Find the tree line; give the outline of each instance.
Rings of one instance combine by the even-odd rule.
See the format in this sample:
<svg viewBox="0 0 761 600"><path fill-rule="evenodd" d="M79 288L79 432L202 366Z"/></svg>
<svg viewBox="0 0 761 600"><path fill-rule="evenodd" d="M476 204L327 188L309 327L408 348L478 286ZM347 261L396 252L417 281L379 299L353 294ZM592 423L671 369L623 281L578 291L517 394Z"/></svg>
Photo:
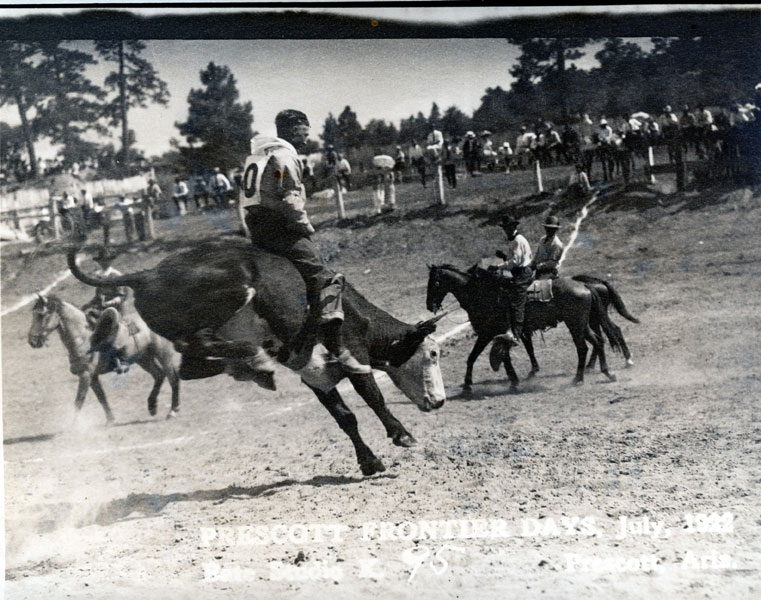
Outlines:
<svg viewBox="0 0 761 600"><path fill-rule="evenodd" d="M555 38L509 39L522 52L509 70L514 79L509 89L486 88L479 107L470 116L454 105L442 110L435 101L427 109L395 123L373 117L363 127L350 106L325 120L320 138L340 151L387 151L394 145L424 140L432 124L450 138L461 138L468 130L513 133L522 125L546 119L558 123L571 122L579 112L614 117L640 110L657 114L665 104L723 106L748 99L755 84L761 81L761 46L756 40L705 38L652 38L649 49L621 38ZM129 110L153 103L168 104L169 88L151 63L143 55L146 45L140 40L95 41L91 53L59 40L21 42L4 40L0 42L0 105L16 105L21 123L16 129L0 123L0 159L4 165L23 146L27 151L31 176L38 175L34 143L44 136L61 145L64 167L97 156L102 164L124 171L144 157L134 150L134 133L129 127ZM200 73L201 88L189 91L187 120L175 124L185 143L173 139L165 159L177 170L192 172L217 166L227 171L238 167L249 150L249 139L254 135L252 103L240 102L236 79L228 67L211 62ZM88 67L102 60L114 66L100 86L88 77ZM594 56L599 65L581 70L576 64L593 45L599 49ZM111 143L99 144L90 140L117 130L121 142L117 151ZM317 151L320 146L312 140L308 151Z"/></svg>
<svg viewBox="0 0 761 600"><path fill-rule="evenodd" d="M509 70L514 79L507 91L499 86L487 88L477 109L469 116L454 105L443 110L434 102L428 110L401 120L399 128L382 120L371 119L363 129L357 121L355 113L347 105L337 119L331 114L324 124L322 136L324 142L347 150L358 149L364 146L381 147L424 140L432 125L453 139L460 138L469 130L513 134L524 124L531 125L540 120L563 124L575 122L582 113L616 118L639 110L658 115L668 103L680 108L687 103L692 108L701 104L723 108L752 99L754 85L761 81L761 46L757 40L714 38L651 38L649 51L631 41L616 37L607 39L584 38L557 38L507 39L521 49L518 60ZM593 55L599 65L590 69L581 69L576 64L593 45L600 49Z"/></svg>

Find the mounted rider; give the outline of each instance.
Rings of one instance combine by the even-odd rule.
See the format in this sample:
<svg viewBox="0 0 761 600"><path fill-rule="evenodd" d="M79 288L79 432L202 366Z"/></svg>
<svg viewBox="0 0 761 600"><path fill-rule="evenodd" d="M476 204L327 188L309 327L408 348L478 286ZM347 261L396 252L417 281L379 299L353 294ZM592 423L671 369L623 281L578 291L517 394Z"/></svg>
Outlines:
<svg viewBox="0 0 761 600"><path fill-rule="evenodd" d="M87 318L88 323L91 327L95 327L103 311L109 307L114 307L122 315L122 305L127 297L128 293L128 288L124 286L104 286L96 287L94 297L87 303L81 307ZM94 258L100 269L96 273L97 276L105 278L121 276L121 272L111 266L115 256L109 248L105 247L101 247L98 253Z"/></svg>
<svg viewBox="0 0 761 600"><path fill-rule="evenodd" d="M496 255L503 260L501 264L489 267L489 269L495 271L504 284L503 288L507 294L509 313L509 320L512 333L506 335L514 337L510 343L517 344L522 335L527 294L527 290L533 278L531 248L525 237L518 232L519 220L511 215L504 215L501 220L501 226L509 241L506 252L497 251Z"/></svg>
<svg viewBox="0 0 761 600"><path fill-rule="evenodd" d="M112 307L118 311L120 323L124 318L124 306L130 290L124 286L117 286L104 285L96 287L95 296L82 307L89 326L96 332L102 330L101 317L106 309ZM96 275L105 278L121 276L123 274L111 266L115 256L109 248L102 246L94 259L100 268ZM98 345L97 350L109 356L112 370L118 373L126 372L129 367L124 363L122 353L109 342L105 340ZM129 323L126 325L132 334L133 325Z"/></svg>
<svg viewBox="0 0 761 600"><path fill-rule="evenodd" d="M560 225L558 217L554 216L548 216L544 224L545 232L545 236L540 242L535 255L531 264L535 271L535 275L536 279L554 279L558 277L558 273L559 263L563 253L564 247L557 235Z"/></svg>
<svg viewBox="0 0 761 600"><path fill-rule="evenodd" d="M246 207L248 214L244 217L254 245L289 259L306 283L306 301L309 308L304 331L309 333L321 331L323 344L336 358L346 372L352 374L369 374L372 368L360 363L343 343L341 331L344 315L342 307L343 275L331 272L323 265L318 247L310 236L315 232L305 209L306 196L302 181L302 166L297 153L304 148L310 131L310 124L305 114L289 108L280 112L275 119L278 138L253 138L251 159L258 156L256 172L251 183L254 189L251 196L246 189L246 194L254 203ZM313 336L299 341L306 347L315 342Z"/></svg>

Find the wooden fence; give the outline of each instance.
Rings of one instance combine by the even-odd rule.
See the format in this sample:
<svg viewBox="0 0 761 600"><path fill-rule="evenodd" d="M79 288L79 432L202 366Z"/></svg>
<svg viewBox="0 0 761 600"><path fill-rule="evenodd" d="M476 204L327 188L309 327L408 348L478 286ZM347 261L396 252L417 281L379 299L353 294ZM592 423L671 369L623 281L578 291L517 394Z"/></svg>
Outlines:
<svg viewBox="0 0 761 600"><path fill-rule="evenodd" d="M25 188L8 194L0 195L0 222L7 223L10 227L30 233L39 222L50 218L51 210L54 210L50 190L46 188ZM55 191L57 195L66 191L81 202L81 189L87 189L95 199L113 198L122 195L131 195L141 192L148 187L148 179L143 174L120 180L75 181L66 186L56 186Z"/></svg>

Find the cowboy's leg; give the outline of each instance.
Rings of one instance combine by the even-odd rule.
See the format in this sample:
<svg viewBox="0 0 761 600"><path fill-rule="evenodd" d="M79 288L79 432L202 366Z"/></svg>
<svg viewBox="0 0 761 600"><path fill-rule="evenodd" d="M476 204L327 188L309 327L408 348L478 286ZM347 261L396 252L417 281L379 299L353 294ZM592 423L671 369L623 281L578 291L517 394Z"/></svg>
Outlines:
<svg viewBox="0 0 761 600"><path fill-rule="evenodd" d="M344 346L341 337L341 326L344 317L341 298L343 287L343 276L334 274L323 265L317 245L309 237L298 237L283 231L278 225L276 217L265 212L247 215L246 222L251 232L253 242L263 248L287 258L299 272L305 282L306 290L305 304L309 304L309 317L306 330L315 330L322 325L325 347L338 358L344 368L351 373L361 374L372 372L369 366L359 364Z"/></svg>
<svg viewBox="0 0 761 600"><path fill-rule="evenodd" d="M310 238L298 238L283 255L292 262L304 279L307 289L307 297L310 303L310 315L317 316L324 335L323 341L326 347L349 373L358 374L371 373L371 368L367 365L361 365L344 345L341 332L344 316L342 305L342 298L344 279L341 274L334 274L323 265L317 247Z"/></svg>

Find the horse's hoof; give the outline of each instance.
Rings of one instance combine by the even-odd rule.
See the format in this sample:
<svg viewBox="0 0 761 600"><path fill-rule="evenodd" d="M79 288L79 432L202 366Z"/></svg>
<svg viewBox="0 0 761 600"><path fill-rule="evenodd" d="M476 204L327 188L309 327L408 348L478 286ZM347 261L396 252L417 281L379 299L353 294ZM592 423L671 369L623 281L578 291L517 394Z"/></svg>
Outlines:
<svg viewBox="0 0 761 600"><path fill-rule="evenodd" d="M154 404L154 406L149 406L148 411L149 409L149 415L151 416L155 416L157 412L157 408Z"/></svg>
<svg viewBox="0 0 761 600"><path fill-rule="evenodd" d="M584 384L584 380L582 379L578 379L574 379L573 382L572 382L574 386L580 386Z"/></svg>
<svg viewBox="0 0 761 600"><path fill-rule="evenodd" d="M178 416L178 411L173 409L169 411L166 417L166 420L169 420L174 418Z"/></svg>
<svg viewBox="0 0 761 600"><path fill-rule="evenodd" d="M510 387L509 385L508 393L512 394L516 394L519 393L519 388L517 383L511 383Z"/></svg>
<svg viewBox="0 0 761 600"><path fill-rule="evenodd" d="M529 372L526 378L527 379L531 379L535 377L538 371L533 370Z"/></svg>
<svg viewBox="0 0 761 600"><path fill-rule="evenodd" d="M611 382L616 382L617 380L617 376L613 373L607 373L606 375Z"/></svg>
<svg viewBox="0 0 761 600"><path fill-rule="evenodd" d="M472 397L472 387L469 385L464 385L462 388L461 396L465 398L469 398Z"/></svg>
<svg viewBox="0 0 761 600"><path fill-rule="evenodd" d="M360 463L360 467L363 475L368 477L377 473L384 472L386 469L382 462L378 458L374 457L367 462Z"/></svg>
<svg viewBox="0 0 761 600"><path fill-rule="evenodd" d="M400 435L395 436L392 440L394 445L407 448L417 445L416 439L408 433L405 432Z"/></svg>
<svg viewBox="0 0 761 600"><path fill-rule="evenodd" d="M634 366L634 363L632 359L630 358L631 359L627 359L625 365L626 363L626 368L629 368Z"/></svg>
<svg viewBox="0 0 761 600"><path fill-rule="evenodd" d="M105 427L109 427L113 426L115 421L113 416L111 416L106 418Z"/></svg>

